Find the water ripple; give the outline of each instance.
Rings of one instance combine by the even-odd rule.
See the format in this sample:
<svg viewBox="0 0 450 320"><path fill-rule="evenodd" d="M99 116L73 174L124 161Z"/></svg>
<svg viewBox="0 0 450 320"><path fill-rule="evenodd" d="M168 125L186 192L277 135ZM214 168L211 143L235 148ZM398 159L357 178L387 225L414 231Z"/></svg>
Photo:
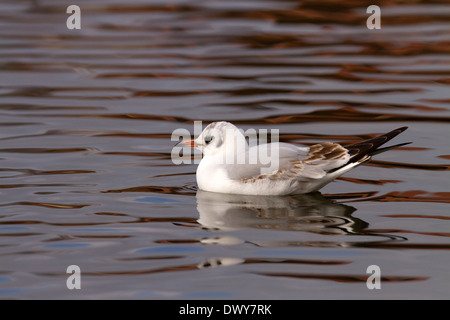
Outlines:
<svg viewBox="0 0 450 320"><path fill-rule="evenodd" d="M383 298L447 298L448 260L442 253L449 249L448 142L450 63L449 9L440 0L417 3L393 1L380 4L383 24L380 30L366 29L368 1L326 1L268 0L115 2L78 0L82 13L82 30L66 29L66 4L43 0L27 2L4 0L0 6L0 70L0 198L0 268L1 296L7 298L74 298L74 292L65 288L67 265L78 264L88 281L80 292L87 298L200 298L223 297L232 299L373 298L374 294L365 288L367 265L378 264L382 270L381 283L389 283L389 290L382 290ZM192 131L194 121L228 120L243 128L279 129L280 141L308 145L321 141L349 143L371 138L394 127L410 126L403 138L414 143L381 155L326 186L322 194L291 197L242 198L225 195L202 196L196 185L194 165L175 166L171 160L171 133L180 127Z"/></svg>

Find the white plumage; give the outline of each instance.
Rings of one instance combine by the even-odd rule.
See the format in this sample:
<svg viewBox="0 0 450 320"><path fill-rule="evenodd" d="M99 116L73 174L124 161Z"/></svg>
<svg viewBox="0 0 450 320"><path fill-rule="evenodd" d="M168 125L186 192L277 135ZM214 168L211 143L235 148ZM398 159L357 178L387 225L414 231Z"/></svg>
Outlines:
<svg viewBox="0 0 450 320"><path fill-rule="evenodd" d="M405 127L394 130L384 135L359 143L344 147L336 143L325 142L306 147L285 143L270 143L250 147L241 131L230 122L213 122L206 127L197 139L189 142L204 154L196 173L197 183L200 190L222 193L253 195L281 195L310 193L318 190L341 175L364 162L370 160L371 155L385 151L404 144L380 149L378 147L406 129Z"/></svg>

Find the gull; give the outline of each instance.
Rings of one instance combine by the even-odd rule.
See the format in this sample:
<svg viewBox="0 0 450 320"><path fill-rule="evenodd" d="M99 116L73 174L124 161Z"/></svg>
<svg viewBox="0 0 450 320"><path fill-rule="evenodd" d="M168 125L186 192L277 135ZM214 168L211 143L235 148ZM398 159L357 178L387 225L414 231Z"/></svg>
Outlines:
<svg viewBox="0 0 450 320"><path fill-rule="evenodd" d="M403 143L387 147L379 147L408 128L402 127L368 140L344 146L331 142L318 143L310 146L300 146L288 143L274 142L250 146L241 130L229 122L221 121L209 124L195 140L182 141L185 146L194 147L203 153L203 157L198 166L196 173L196 178L199 189L205 191L230 194L277 196L311 193L317 191L346 172L370 160L372 156L410 143Z"/></svg>

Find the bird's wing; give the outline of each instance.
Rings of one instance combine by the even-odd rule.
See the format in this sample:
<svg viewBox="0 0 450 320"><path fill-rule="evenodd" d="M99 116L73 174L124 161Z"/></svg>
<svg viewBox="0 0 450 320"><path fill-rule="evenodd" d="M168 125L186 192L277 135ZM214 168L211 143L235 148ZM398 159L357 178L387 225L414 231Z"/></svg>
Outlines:
<svg viewBox="0 0 450 320"><path fill-rule="evenodd" d="M263 144L251 147L247 150L243 156L237 158L246 160L241 163L235 163L225 166L228 178L235 180L255 178L263 174L272 174L279 170L291 170L294 162L306 159L308 155L309 148L286 143L278 143Z"/></svg>
<svg viewBox="0 0 450 320"><path fill-rule="evenodd" d="M284 144L284 151L280 152L280 167L276 171L242 179L244 181L249 182L255 180L267 178L272 179L295 179L301 181L309 181L323 178L329 173L334 178L356 166L371 159L371 156L409 143L403 143L388 147L379 148L385 143L407 129L407 127L402 127L371 139L343 147L340 144L328 142L316 144L309 147L306 154L301 152L298 153L297 157L293 157L294 148L286 146L294 146L289 144ZM303 150L305 149L295 146L295 147ZM336 172L335 175L330 173Z"/></svg>
<svg viewBox="0 0 450 320"><path fill-rule="evenodd" d="M301 181L306 181L323 178L327 172L343 165L351 158L347 149L336 143L325 142L313 145L309 147L302 147L286 143L274 143L255 146L247 150L245 163L239 164L233 164L226 166L227 174L230 179L246 182L267 178L281 180L294 178Z"/></svg>
<svg viewBox="0 0 450 320"><path fill-rule="evenodd" d="M349 161L350 157L347 149L336 143L325 142L313 145L308 148L302 148L302 150L307 150L307 152L301 153L294 156L292 153L292 149L287 148L280 153L280 165L278 169L270 173L259 174L255 176L241 177L241 180L245 182L249 182L267 178L280 180L289 179L293 179L301 181L308 181L322 178L330 171L344 165Z"/></svg>

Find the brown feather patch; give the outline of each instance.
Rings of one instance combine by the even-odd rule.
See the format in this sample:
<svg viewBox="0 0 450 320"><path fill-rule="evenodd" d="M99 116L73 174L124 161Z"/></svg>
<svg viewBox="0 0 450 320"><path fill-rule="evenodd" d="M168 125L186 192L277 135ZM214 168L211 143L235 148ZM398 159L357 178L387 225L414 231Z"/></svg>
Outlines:
<svg viewBox="0 0 450 320"><path fill-rule="evenodd" d="M309 163L318 160L328 160L337 159L347 154L347 150L338 144L326 142L326 143L317 144L310 147L307 157L304 161Z"/></svg>
<svg viewBox="0 0 450 320"><path fill-rule="evenodd" d="M303 160L293 161L291 169L278 170L271 174L264 174L253 177L245 178L241 179L242 182L247 183L252 183L264 179L269 178L270 180L285 179L290 179L298 174L305 169L305 166L321 166L320 160L336 160L340 159L348 154L347 149L343 148L343 147L336 143L325 142L325 143L316 144L311 146L307 155L307 158Z"/></svg>

